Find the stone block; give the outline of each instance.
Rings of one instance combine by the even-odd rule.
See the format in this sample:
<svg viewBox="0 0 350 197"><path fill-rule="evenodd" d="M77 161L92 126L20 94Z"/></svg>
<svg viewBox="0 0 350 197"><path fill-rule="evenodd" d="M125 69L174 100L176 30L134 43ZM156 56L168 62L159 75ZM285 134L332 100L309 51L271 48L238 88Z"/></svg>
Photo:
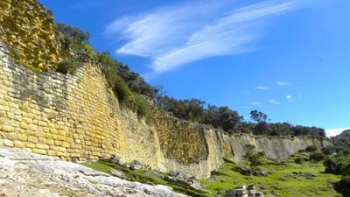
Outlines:
<svg viewBox="0 0 350 197"><path fill-rule="evenodd" d="M66 136L66 131L62 130L58 130L58 135L65 136Z"/></svg>
<svg viewBox="0 0 350 197"><path fill-rule="evenodd" d="M35 144L38 143L38 138L33 136L29 136L28 138L28 142L35 143Z"/></svg>
<svg viewBox="0 0 350 197"><path fill-rule="evenodd" d="M18 134L17 137L18 140L23 141L24 141L24 142L28 140L28 136L25 134Z"/></svg>
<svg viewBox="0 0 350 197"><path fill-rule="evenodd" d="M62 146L66 148L70 148L70 143L66 142L62 142Z"/></svg>
<svg viewBox="0 0 350 197"><path fill-rule="evenodd" d="M14 147L14 144L12 140L4 139L3 142L4 146L13 147Z"/></svg>
<svg viewBox="0 0 350 197"><path fill-rule="evenodd" d="M24 148L25 146L25 142L20 141L16 140L15 142L14 140L14 147L19 148Z"/></svg>
<svg viewBox="0 0 350 197"><path fill-rule="evenodd" d="M29 124L28 129L29 130L33 131L37 131L38 129L37 125L31 124Z"/></svg>
<svg viewBox="0 0 350 197"><path fill-rule="evenodd" d="M30 142L26 142L28 143L25 143L25 146L28 148L35 148L35 144Z"/></svg>
<svg viewBox="0 0 350 197"><path fill-rule="evenodd" d="M46 155L47 153L47 151L46 150L33 148L32 151L34 153Z"/></svg>
<svg viewBox="0 0 350 197"><path fill-rule="evenodd" d="M21 121L19 126L20 126L21 129L28 129L28 125L25 121Z"/></svg>
<svg viewBox="0 0 350 197"><path fill-rule="evenodd" d="M1 130L4 132L14 132L15 130L16 129L12 126L8 125L3 125Z"/></svg>
<svg viewBox="0 0 350 197"><path fill-rule="evenodd" d="M49 156L56 156L57 155L56 151L50 150L48 150L47 153Z"/></svg>
<svg viewBox="0 0 350 197"><path fill-rule="evenodd" d="M7 138L7 139L12 140L17 140L17 133L13 133L15 132L12 133L8 133Z"/></svg>
<svg viewBox="0 0 350 197"><path fill-rule="evenodd" d="M45 144L52 145L54 145L54 140L52 139L45 139Z"/></svg>
<svg viewBox="0 0 350 197"><path fill-rule="evenodd" d="M49 146L45 144L37 144L34 146L38 149L48 150L49 148Z"/></svg>

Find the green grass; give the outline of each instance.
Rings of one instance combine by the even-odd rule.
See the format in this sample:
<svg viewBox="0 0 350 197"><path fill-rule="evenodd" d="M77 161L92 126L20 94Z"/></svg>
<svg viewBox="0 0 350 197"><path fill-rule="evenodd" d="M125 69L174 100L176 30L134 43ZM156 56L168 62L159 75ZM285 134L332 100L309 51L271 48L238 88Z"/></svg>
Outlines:
<svg viewBox="0 0 350 197"><path fill-rule="evenodd" d="M131 181L135 181L143 183L150 183L166 185L172 187L174 191L192 196L208 197L215 196L220 191L225 191L240 186L252 183L256 186L257 190L265 193L265 196L275 196L292 197L296 196L301 197L310 197L314 196L321 197L337 197L341 195L336 192L333 187L333 183L337 182L341 179L341 175L325 174L322 162L312 163L305 161L301 164L297 164L293 161L295 157L305 157L304 155L300 154L291 157L287 160L277 162L263 158L263 164L257 167L268 172L268 177L245 176L234 170L239 166L250 164L246 161L242 161L238 165L227 158L223 158L225 162L218 171L218 175L214 175L210 178L201 180L204 190L209 191L206 193L202 193L198 191L172 184L172 183L159 178L149 171L134 171L113 163L102 161L84 163L83 165L111 175L110 170L113 168L123 172ZM306 172L313 173L316 177L313 179L308 179L304 176Z"/></svg>
<svg viewBox="0 0 350 197"><path fill-rule="evenodd" d="M103 161L97 161L95 162L86 162L81 164L85 166L93 169L97 171L103 172L111 175L111 169L115 169L124 172L125 175L132 181L139 182L147 184L148 183L152 183L158 185L158 184L162 185L166 185L172 188L173 188L174 191L192 196L201 197L210 197L212 196L205 193L202 193L192 189L175 185L154 175L151 171L145 171L141 170L139 171L135 171L128 169L114 163Z"/></svg>
<svg viewBox="0 0 350 197"><path fill-rule="evenodd" d="M225 162L219 170L220 174L219 176L213 176L209 179L203 180L201 181L205 188L215 194L221 190L226 190L251 183L255 184L257 190L264 192L266 196L278 195L285 197L291 197L295 196L304 197L302 196L309 197L313 196L324 197L341 196L333 188L333 183L339 181L341 177L336 175L329 174L325 174L322 162L316 163L305 162L301 164L296 164L293 162L289 162L294 158L283 162L279 162L265 161L263 165L258 167L268 172L268 177L244 176L234 170L238 165L230 162ZM308 179L304 176L307 171L317 176L313 179Z"/></svg>

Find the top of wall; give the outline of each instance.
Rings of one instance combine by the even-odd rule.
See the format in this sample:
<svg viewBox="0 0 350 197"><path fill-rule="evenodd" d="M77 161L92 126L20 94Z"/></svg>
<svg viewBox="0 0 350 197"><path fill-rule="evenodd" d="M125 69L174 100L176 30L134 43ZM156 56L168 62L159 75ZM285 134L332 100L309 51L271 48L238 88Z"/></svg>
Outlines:
<svg viewBox="0 0 350 197"><path fill-rule="evenodd" d="M18 63L24 66L41 70L47 70L54 69L57 64L61 59L60 47L57 40L60 37L51 12L35 0L0 0L0 41L5 42L10 49L11 54Z"/></svg>

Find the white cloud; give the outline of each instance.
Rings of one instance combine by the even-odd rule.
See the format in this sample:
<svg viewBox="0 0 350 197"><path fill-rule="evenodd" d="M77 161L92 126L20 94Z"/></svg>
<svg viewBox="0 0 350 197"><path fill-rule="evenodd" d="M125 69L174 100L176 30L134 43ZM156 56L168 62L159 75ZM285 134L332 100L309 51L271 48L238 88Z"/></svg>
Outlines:
<svg viewBox="0 0 350 197"><path fill-rule="evenodd" d="M267 17L287 12L298 4L296 0L280 1L267 1L240 8L235 5L233 1L224 0L219 2L213 1L192 1L179 5L164 7L150 12L137 15L126 16L116 20L107 27L105 33L122 39L127 42L117 49L117 53L147 57L152 60L152 69L156 72L160 72L174 69L182 65L202 59L215 56L237 54L255 50L252 46L252 42L259 38L261 33L262 28L266 22Z"/></svg>
<svg viewBox="0 0 350 197"><path fill-rule="evenodd" d="M280 86L288 86L291 84L285 81L280 81L276 80L276 84Z"/></svg>
<svg viewBox="0 0 350 197"><path fill-rule="evenodd" d="M292 95L287 95L286 98L289 102L293 102L293 98Z"/></svg>
<svg viewBox="0 0 350 197"><path fill-rule="evenodd" d="M258 85L258 87L257 85L255 89L260 90L269 90L269 88L265 86Z"/></svg>
<svg viewBox="0 0 350 197"><path fill-rule="evenodd" d="M282 104L280 102L274 99L269 100L270 103L277 105Z"/></svg>
<svg viewBox="0 0 350 197"><path fill-rule="evenodd" d="M263 107L263 104L261 102L255 101L253 102L252 102L249 104L256 106Z"/></svg>
<svg viewBox="0 0 350 197"><path fill-rule="evenodd" d="M350 127L348 128L341 128L329 129L325 129L326 135L329 137L338 135L344 131L345 130L350 129Z"/></svg>

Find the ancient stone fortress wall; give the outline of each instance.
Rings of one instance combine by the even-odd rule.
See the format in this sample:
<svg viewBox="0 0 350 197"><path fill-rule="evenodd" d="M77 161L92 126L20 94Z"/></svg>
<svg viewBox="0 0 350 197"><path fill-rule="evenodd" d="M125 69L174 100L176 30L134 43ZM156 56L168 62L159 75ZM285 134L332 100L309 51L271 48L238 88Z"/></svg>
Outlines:
<svg viewBox="0 0 350 197"><path fill-rule="evenodd" d="M206 130L195 124L173 118L161 117L155 117L151 126L147 125L143 119L139 119L136 114L126 109L120 110L118 101L106 81L99 67L91 65L87 65L80 67L75 75L65 75L53 72L36 73L29 69L15 64L11 59L5 45L0 43L0 146L5 146L24 149L31 152L54 156L67 160L79 160L117 157L129 163L137 160L149 165L154 169L179 171L198 176L209 176L211 170L216 169L222 164L221 148L218 144L214 130Z"/></svg>
<svg viewBox="0 0 350 197"><path fill-rule="evenodd" d="M143 119L139 119L136 114L127 109L121 109L115 96L98 66L88 64L80 67L75 75L65 75L51 71L40 73L34 72L27 67L43 70L54 70L55 66L61 60L60 49L57 39L58 34L51 12L35 0L0 0L0 146L19 148L31 152L54 156L67 160L81 160L117 157L125 162L132 162L136 160L148 164L151 168L166 171L178 171L199 177L208 177L211 171L219 168L223 161L223 156L229 156L239 161L246 152L245 148L247 144L254 145L258 151L265 151L267 156L277 159L284 158L310 145L322 146L321 142L310 138L258 137L246 134L229 136L218 130L186 121L180 120L168 115L155 107L153 111L153 120L147 124ZM14 63L9 56L16 57L16 61L26 67Z"/></svg>
<svg viewBox="0 0 350 197"><path fill-rule="evenodd" d="M15 64L9 56L9 52L4 44L0 42L0 146L4 146L24 149L30 152L59 157L66 160L80 160L116 157L130 163L136 160L148 165L152 168L164 171L178 171L199 177L208 177L211 171L219 168L223 162L223 156L233 157L235 161L239 161L246 152L247 144L252 145L259 151L264 151L269 158L282 159L310 145L315 145L321 148L323 144L320 140L308 137L279 137L257 136L245 134L237 134L229 136L208 126L200 125L172 117L154 107L153 120L148 124L129 109L120 109L118 102L99 67L92 65L87 65L80 67L75 75L65 75L54 72L37 73L25 67Z"/></svg>

